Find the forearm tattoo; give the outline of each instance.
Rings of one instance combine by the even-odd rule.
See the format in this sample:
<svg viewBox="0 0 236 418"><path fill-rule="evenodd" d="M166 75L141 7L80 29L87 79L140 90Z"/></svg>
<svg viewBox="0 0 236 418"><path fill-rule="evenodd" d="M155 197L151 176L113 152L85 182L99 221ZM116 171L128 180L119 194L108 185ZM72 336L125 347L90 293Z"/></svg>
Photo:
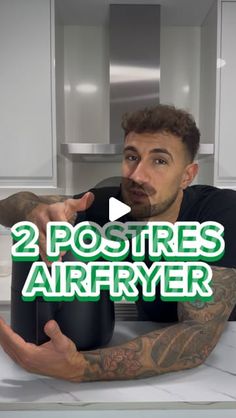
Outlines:
<svg viewBox="0 0 236 418"><path fill-rule="evenodd" d="M144 335L118 347L101 349L91 352L85 352L84 355L88 363L83 380L87 381L96 380L130 379L147 377L169 372L192 368L202 364L218 342L227 320L236 302L236 269L213 267L213 273L212 286L214 294L214 301L210 302L204 302L198 301L194 303L188 302L179 303L178 307L179 323Z"/></svg>
<svg viewBox="0 0 236 418"><path fill-rule="evenodd" d="M10 227L19 221L26 220L28 215L35 207L41 203L45 203L50 204L66 200L69 196L52 195L48 196L38 196L33 193L29 192L21 192L14 194L5 199L0 201L0 224L1 224L7 227Z"/></svg>

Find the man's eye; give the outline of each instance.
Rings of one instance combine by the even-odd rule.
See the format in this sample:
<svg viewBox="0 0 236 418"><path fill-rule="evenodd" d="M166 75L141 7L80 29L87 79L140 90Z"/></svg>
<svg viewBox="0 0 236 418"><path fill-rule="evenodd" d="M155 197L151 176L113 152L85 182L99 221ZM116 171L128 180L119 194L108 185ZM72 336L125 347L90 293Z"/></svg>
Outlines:
<svg viewBox="0 0 236 418"><path fill-rule="evenodd" d="M164 165L168 163L164 160L160 158L159 158L154 160L155 162L155 164L160 165Z"/></svg>
<svg viewBox="0 0 236 418"><path fill-rule="evenodd" d="M125 158L126 160L131 161L137 161L138 157L134 155L127 155Z"/></svg>

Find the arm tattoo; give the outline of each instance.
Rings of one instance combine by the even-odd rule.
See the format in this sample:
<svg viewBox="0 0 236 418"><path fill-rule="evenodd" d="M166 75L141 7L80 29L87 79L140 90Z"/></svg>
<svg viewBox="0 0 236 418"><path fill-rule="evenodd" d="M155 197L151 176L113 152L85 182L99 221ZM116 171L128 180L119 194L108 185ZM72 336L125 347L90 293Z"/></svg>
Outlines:
<svg viewBox="0 0 236 418"><path fill-rule="evenodd" d="M217 343L224 328L226 322L236 302L236 269L226 268L212 267L213 273L212 284L214 300L210 302L195 301L194 303L190 302L183 302L178 304L178 309L179 323L150 333L137 338L127 343L117 347L107 348L83 353L88 364L83 377L83 381L99 380L128 379L143 378L168 372L181 370L195 367L203 363Z"/></svg>
<svg viewBox="0 0 236 418"><path fill-rule="evenodd" d="M6 227L10 227L19 221L26 220L27 216L37 205L41 203L50 204L66 200L69 196L52 195L48 196L47 195L43 196L38 196L33 193L29 192L21 192L14 194L5 199L0 201L0 223Z"/></svg>

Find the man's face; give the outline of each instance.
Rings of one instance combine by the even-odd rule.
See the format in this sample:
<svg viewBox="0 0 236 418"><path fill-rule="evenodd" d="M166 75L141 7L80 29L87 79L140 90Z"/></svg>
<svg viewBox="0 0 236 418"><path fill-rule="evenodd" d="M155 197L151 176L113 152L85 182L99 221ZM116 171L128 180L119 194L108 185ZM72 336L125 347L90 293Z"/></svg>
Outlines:
<svg viewBox="0 0 236 418"><path fill-rule="evenodd" d="M179 137L173 135L168 133L145 133L139 134L132 132L126 136L124 147L122 167L122 178L123 176L122 191L123 199L132 209L131 213L134 218L140 219L156 217L160 220L165 218L165 220L171 219L175 214L177 217L182 198L182 192L192 181L197 171L197 165L190 162L185 146Z"/></svg>

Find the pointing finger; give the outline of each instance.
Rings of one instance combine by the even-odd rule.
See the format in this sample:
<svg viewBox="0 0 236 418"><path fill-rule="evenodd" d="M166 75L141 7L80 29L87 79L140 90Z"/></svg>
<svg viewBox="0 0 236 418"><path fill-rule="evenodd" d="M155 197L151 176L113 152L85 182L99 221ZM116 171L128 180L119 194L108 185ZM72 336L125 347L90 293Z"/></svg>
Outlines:
<svg viewBox="0 0 236 418"><path fill-rule="evenodd" d="M78 212L83 211L89 207L90 207L94 200L94 196L93 193L89 192L86 193L86 194L81 197L83 198L77 199L69 199L65 201L66 207L66 212L69 217L75 213L76 212Z"/></svg>

